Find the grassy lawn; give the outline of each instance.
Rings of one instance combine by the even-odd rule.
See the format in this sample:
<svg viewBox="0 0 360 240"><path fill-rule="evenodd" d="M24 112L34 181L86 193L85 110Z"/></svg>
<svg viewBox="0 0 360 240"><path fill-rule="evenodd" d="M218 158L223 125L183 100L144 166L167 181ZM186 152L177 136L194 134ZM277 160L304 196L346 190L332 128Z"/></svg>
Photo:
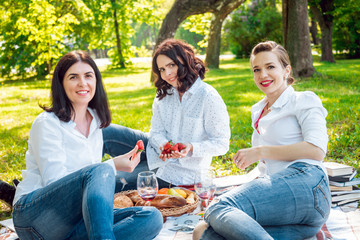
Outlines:
<svg viewBox="0 0 360 240"><path fill-rule="evenodd" d="M322 100L325 107L329 113L327 117L329 140L327 159L331 159L354 166L360 173L360 82L360 60L338 60L336 64L322 63L315 60L314 65L318 73L311 78L299 80L293 87L300 91L309 90L314 91ZM44 79L21 81L0 80L0 179L9 182L15 178L21 179L21 170L25 168L25 153L27 149L27 141L32 122L42 110L37 105L49 103L49 95L50 81ZM251 147L251 136L252 132L250 114L251 106L264 97L253 82L252 74L248 60L223 60L219 70L211 70L207 73L205 81L217 89L227 105L231 121L231 139L230 150L226 155L214 158L213 165L219 175L225 175L239 172L230 159L239 148ZM113 123L115 123L144 131L150 131L151 107L156 91L150 82L150 65L142 63L125 70L102 71L103 76L112 112ZM9 212L0 211L0 217L9 216Z"/></svg>

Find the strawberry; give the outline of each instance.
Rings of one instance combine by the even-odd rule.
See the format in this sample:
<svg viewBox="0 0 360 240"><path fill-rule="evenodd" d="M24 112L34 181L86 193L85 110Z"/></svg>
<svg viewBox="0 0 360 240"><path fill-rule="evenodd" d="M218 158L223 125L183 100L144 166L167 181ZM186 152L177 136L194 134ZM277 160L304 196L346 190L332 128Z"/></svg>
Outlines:
<svg viewBox="0 0 360 240"><path fill-rule="evenodd" d="M182 150L186 148L186 145L182 143L177 143L178 147L178 151L180 152Z"/></svg>
<svg viewBox="0 0 360 240"><path fill-rule="evenodd" d="M170 141L166 143L163 147L163 152L162 150L161 154L169 154L171 153L171 149L173 145L174 145L172 141L170 139Z"/></svg>
<svg viewBox="0 0 360 240"><path fill-rule="evenodd" d="M144 144L142 140L140 140L135 144L139 147L138 148L137 152L133 154L132 158L133 160L138 152L142 152L144 149Z"/></svg>
<svg viewBox="0 0 360 240"><path fill-rule="evenodd" d="M171 147L171 151L179 151L178 146L179 146L178 143L176 144Z"/></svg>
<svg viewBox="0 0 360 240"><path fill-rule="evenodd" d="M139 140L136 144L138 147L137 153L140 152L142 152L144 149L144 144L142 140Z"/></svg>

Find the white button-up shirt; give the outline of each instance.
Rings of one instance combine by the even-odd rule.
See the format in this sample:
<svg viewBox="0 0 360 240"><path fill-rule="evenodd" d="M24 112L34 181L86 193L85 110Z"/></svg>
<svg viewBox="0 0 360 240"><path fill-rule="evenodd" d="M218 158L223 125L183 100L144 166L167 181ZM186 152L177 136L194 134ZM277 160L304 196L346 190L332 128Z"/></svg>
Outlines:
<svg viewBox="0 0 360 240"><path fill-rule="evenodd" d="M206 169L210 167L213 156L225 154L229 148L230 131L229 122L229 118L226 106L221 97L215 89L198 78L190 88L185 92L180 102L179 92L174 88L171 89L173 95L168 95L161 100L155 97L153 104L153 114L151 122L151 127L149 135L149 141L146 151L149 168L152 170L158 168L157 177L176 185L181 185L194 184L194 176L202 169ZM170 139L175 143L191 143L193 146L193 152L186 157L179 159L168 159L164 162L159 158L161 145L169 141Z"/></svg>
<svg viewBox="0 0 360 240"><path fill-rule="evenodd" d="M304 141L308 142L320 148L326 153L327 149L328 139L326 124L327 111L322 105L320 98L312 92L308 91L302 92L298 92L294 91L293 87L289 86L274 103L271 107L271 111L266 115L261 118L258 124L258 133L255 128L255 124L264 108L267 103L266 97L252 107L252 126L254 129L252 137L252 146L267 145L288 145L298 143ZM293 161L283 161L267 159L261 159L265 162L266 170L266 174L273 174L296 162L305 162L320 166L327 173L321 161L309 159L300 159Z"/></svg>
<svg viewBox="0 0 360 240"><path fill-rule="evenodd" d="M96 114L92 109L88 108L88 110L93 117L90 127L89 135L87 138L75 129L76 123L72 121L66 122L61 121L54 113L44 112L38 115L31 128L28 143L28 150L26 153L26 170L22 171L23 181L21 181L17 187L14 203L23 195L31 192L37 189L44 187L57 180L88 165L102 162L102 157L103 141L101 128L99 129L100 123ZM115 173L115 168L112 158L106 162L113 167Z"/></svg>

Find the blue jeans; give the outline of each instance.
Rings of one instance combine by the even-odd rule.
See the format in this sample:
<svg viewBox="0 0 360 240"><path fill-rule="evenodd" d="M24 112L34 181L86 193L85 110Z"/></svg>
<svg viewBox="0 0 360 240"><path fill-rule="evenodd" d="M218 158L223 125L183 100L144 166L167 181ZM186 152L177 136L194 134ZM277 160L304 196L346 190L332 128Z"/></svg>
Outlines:
<svg viewBox="0 0 360 240"><path fill-rule="evenodd" d="M142 140L144 143L145 149L148 142L148 135L140 131L114 124L110 124L108 127L103 129L103 152L108 154L113 157L127 153L132 150L135 146L138 140ZM136 189L137 187L137 177L139 172L145 171L149 171L145 150L141 155L141 160L137 167L131 173L125 172L117 172L116 177L116 183L115 192ZM159 188L168 187L169 183L158 178ZM155 172L157 170L152 170ZM124 181L126 183L124 186Z"/></svg>
<svg viewBox="0 0 360 240"><path fill-rule="evenodd" d="M330 192L327 178L323 171L317 166L299 162L291 165L286 169L267 178L258 178L249 183L238 187L220 197L219 202L211 205L205 213L204 218L209 225L202 235L201 239L255 239L257 240L274 239L294 240L308 238L314 236L321 228L329 216L330 210Z"/></svg>
<svg viewBox="0 0 360 240"><path fill-rule="evenodd" d="M21 197L15 205L13 211L13 219L15 228L18 235L21 240L31 240L48 239L55 240L72 239L152 239L158 234L162 227L162 215L156 208L148 207L136 207L121 209L113 209L113 200L115 184L115 177L112 167L107 164L103 163L88 166L64 177L40 189L34 191Z"/></svg>

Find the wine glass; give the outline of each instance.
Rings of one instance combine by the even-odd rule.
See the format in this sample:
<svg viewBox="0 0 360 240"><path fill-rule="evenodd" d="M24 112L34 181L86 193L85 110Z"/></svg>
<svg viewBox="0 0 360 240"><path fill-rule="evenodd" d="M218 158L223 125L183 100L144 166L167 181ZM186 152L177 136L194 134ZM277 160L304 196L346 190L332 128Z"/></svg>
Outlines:
<svg viewBox="0 0 360 240"><path fill-rule="evenodd" d="M206 209L209 203L209 199L211 201L213 198L216 190L216 186L213 182L214 177L215 179L215 173L211 170L202 170L195 176L195 180L194 185L195 191L199 197L201 201L201 210L202 210ZM206 205L204 207L203 203L204 204Z"/></svg>
<svg viewBox="0 0 360 240"><path fill-rule="evenodd" d="M142 199L146 201L150 201L156 197L158 190L158 182L155 173L151 171L145 171L139 173L137 179L137 190L139 195Z"/></svg>

